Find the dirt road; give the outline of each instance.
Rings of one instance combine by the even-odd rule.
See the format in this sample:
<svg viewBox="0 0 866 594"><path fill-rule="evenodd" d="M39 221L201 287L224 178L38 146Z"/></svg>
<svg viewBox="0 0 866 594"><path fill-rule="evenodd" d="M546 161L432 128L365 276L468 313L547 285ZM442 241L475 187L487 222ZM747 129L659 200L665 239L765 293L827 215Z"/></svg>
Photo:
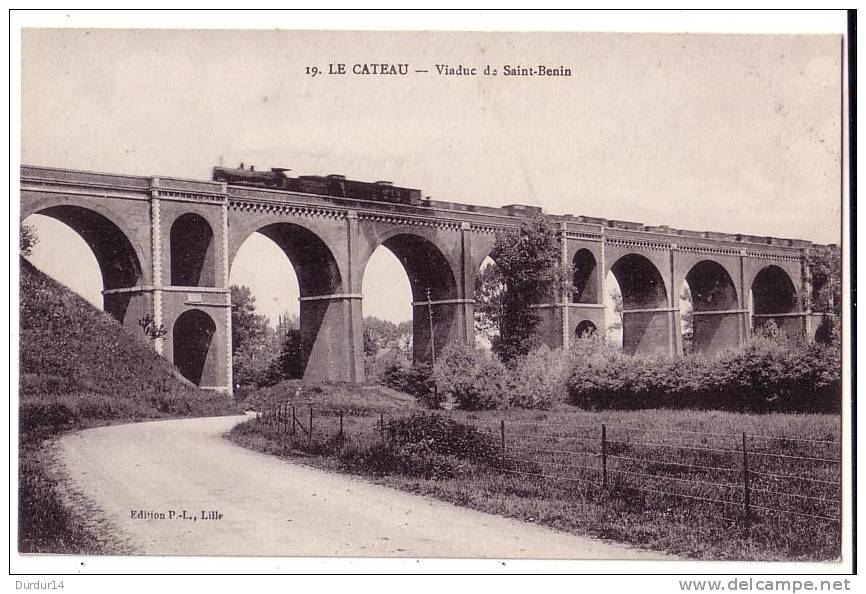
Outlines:
<svg viewBox="0 0 866 594"><path fill-rule="evenodd" d="M211 418L152 422L92 429L65 436L59 441L60 458L73 487L100 510L101 520L115 527L137 553L155 555L206 555L333 556L577 559L655 559L664 555L641 551L478 512L355 479L294 464L236 446L221 436L243 417Z"/></svg>

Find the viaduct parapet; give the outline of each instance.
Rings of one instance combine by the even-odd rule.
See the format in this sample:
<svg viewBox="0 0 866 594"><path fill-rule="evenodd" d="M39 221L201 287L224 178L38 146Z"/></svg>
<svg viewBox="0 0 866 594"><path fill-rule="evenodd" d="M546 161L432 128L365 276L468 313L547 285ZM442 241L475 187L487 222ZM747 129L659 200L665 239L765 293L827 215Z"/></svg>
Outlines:
<svg viewBox="0 0 866 594"><path fill-rule="evenodd" d="M410 205L235 185L221 182L85 172L25 165L21 167L21 219L36 213L59 219L77 231L93 250L103 275L104 310L143 339L138 322L148 316L168 330L165 337L155 341L156 350L175 364L186 377L200 386L232 392L229 271L239 248L256 231L275 241L292 263L299 282L301 334L307 361L305 379L364 382L362 334L362 281L367 261L381 244L392 251L403 264L412 288L414 360L429 361L433 351L455 342L474 343L474 283L494 244L496 231L520 225L521 219L541 211L535 207L517 205L495 208L429 200ZM770 237L680 230L583 216L547 215L558 225L563 262L574 267L573 290L548 303L536 304L547 344L553 348L568 347L575 336L607 326L603 292L607 273L614 274L622 293L623 350L630 353L682 354L679 294L684 280L689 284L693 305L694 348L707 352L742 344L755 328L771 320L788 335L810 338L813 334L806 252L811 242ZM428 315L433 310L433 341Z"/></svg>

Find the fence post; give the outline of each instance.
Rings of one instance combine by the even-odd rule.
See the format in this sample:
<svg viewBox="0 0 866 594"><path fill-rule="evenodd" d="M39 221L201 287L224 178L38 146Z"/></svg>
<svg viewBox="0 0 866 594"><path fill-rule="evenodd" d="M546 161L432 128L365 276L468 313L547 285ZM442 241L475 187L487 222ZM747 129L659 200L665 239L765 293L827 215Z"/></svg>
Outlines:
<svg viewBox="0 0 866 594"><path fill-rule="evenodd" d="M295 407L296 406L292 406L291 411L292 409L292 422L291 435L294 436L295 434L296 428L295 426L297 422Z"/></svg>
<svg viewBox="0 0 866 594"><path fill-rule="evenodd" d="M383 444L385 443L385 439L384 418L384 414L380 412L380 437Z"/></svg>
<svg viewBox="0 0 866 594"><path fill-rule="evenodd" d="M500 424L501 441L502 457L502 464L504 469L506 463L506 445L505 428L505 424L504 419L501 419Z"/></svg>
<svg viewBox="0 0 866 594"><path fill-rule="evenodd" d="M607 488L607 448L606 429L606 425L602 423L601 428L601 442L602 464L602 484L603 488Z"/></svg>
<svg viewBox="0 0 866 594"><path fill-rule="evenodd" d="M751 524L750 480L749 479L747 447L747 440L746 433L742 432L742 458L743 476L744 498L744 515L746 536L749 535Z"/></svg>
<svg viewBox="0 0 866 594"><path fill-rule="evenodd" d="M309 415L309 429L308 438L310 442L312 440L313 428L313 408L314 407L310 406Z"/></svg>
<svg viewBox="0 0 866 594"><path fill-rule="evenodd" d="M340 421L339 430L339 435L341 439L343 436L343 414L344 414L342 410L340 410L339 413L339 423Z"/></svg>

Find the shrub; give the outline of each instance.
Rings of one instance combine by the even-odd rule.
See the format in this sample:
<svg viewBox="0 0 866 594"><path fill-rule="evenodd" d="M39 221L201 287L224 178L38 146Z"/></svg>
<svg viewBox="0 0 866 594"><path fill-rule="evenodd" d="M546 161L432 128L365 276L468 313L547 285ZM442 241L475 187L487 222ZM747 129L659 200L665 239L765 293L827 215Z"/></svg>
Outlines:
<svg viewBox="0 0 866 594"><path fill-rule="evenodd" d="M452 478L457 474L457 465L447 457L431 450L429 445L424 443L409 443L395 446L379 442L363 447L348 446L340 453L341 460L351 468L378 475L399 474L407 476L438 480Z"/></svg>
<svg viewBox="0 0 866 594"><path fill-rule="evenodd" d="M728 364L734 380L732 388L740 393L732 396L741 401L749 397L753 402L740 402L745 407L758 407L768 409L799 410L834 410L838 408L841 383L841 354L837 349L823 345L785 342L769 337L757 336L743 350L730 354Z"/></svg>
<svg viewBox="0 0 866 594"><path fill-rule="evenodd" d="M614 347L597 340L582 339L575 343L568 383L569 396L573 403L588 408L607 408L629 391L628 364L623 355Z"/></svg>
<svg viewBox="0 0 866 594"><path fill-rule="evenodd" d="M463 345L453 345L446 348L434 366L433 377L440 396L446 400L456 402L459 408L466 410L483 410L499 408L508 404L509 387L507 369L496 359L482 351Z"/></svg>
<svg viewBox="0 0 866 594"><path fill-rule="evenodd" d="M431 366L419 364L413 367L406 358L398 353L389 353L381 357L377 364L379 371L378 380L390 388L404 392L413 396L422 404L430 408L436 409L441 407L444 398L437 389L433 377Z"/></svg>
<svg viewBox="0 0 866 594"><path fill-rule="evenodd" d="M397 446L418 443L427 444L432 451L441 454L476 461L482 461L494 455L497 450L493 438L479 431L476 427L458 422L435 413L417 413L406 417L389 420L385 428L390 442Z"/></svg>
<svg viewBox="0 0 866 594"><path fill-rule="evenodd" d="M614 408L695 407L745 410L836 411L840 403L841 356L838 350L824 345L787 341L782 334L771 330L757 333L742 349L726 350L711 354L693 354L677 359L662 357L628 356L611 347L599 344L583 344L573 353L568 382L569 399L575 404L589 408Z"/></svg>
<svg viewBox="0 0 866 594"><path fill-rule="evenodd" d="M350 440L343 443L339 455L342 462L350 468L379 475L394 474L438 480L455 477L467 462L482 463L497 452L493 438L478 431L475 427L454 421L435 413L417 413L408 417L390 420L385 424L386 440L375 438L366 442Z"/></svg>
<svg viewBox="0 0 866 594"><path fill-rule="evenodd" d="M534 409L549 409L556 401L563 401L567 398L568 374L572 366L573 353L553 350L543 346L517 360L510 371L509 404L515 407Z"/></svg>
<svg viewBox="0 0 866 594"><path fill-rule="evenodd" d="M370 367L371 375L368 375L368 381L379 381L398 390L397 385L402 385L402 376L405 371L411 367L411 363L402 353L395 351L387 351L374 356L366 358L371 362Z"/></svg>
<svg viewBox="0 0 866 594"><path fill-rule="evenodd" d="M381 376L381 372L378 355L365 355L363 362L366 381L370 383L382 383Z"/></svg>
<svg viewBox="0 0 866 594"><path fill-rule="evenodd" d="M50 434L76 422L77 418L74 412L65 404L61 402L46 402L42 403L22 403L19 408L19 428L22 436L28 436L35 431L43 430Z"/></svg>
<svg viewBox="0 0 866 594"><path fill-rule="evenodd" d="M39 238L36 229L33 225L26 223L22 223L20 227L19 249L22 256L27 256L31 255L33 248L38 244Z"/></svg>

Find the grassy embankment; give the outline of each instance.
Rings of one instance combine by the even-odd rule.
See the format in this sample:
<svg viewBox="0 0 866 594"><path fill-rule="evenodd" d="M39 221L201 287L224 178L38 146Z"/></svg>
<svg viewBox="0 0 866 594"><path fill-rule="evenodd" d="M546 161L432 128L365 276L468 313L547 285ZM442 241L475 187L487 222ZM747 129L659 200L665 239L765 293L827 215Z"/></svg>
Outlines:
<svg viewBox="0 0 866 594"><path fill-rule="evenodd" d="M37 270L22 258L21 264L20 309L19 461L19 548L21 552L81 553L90 554L116 551L117 543L107 541L88 526L88 520L70 506L61 473L51 447L51 438L63 432L101 425L153 419L231 414L239 413L240 409L224 395L197 389L181 378L173 367L109 316Z"/></svg>
<svg viewBox="0 0 866 594"><path fill-rule="evenodd" d="M263 421L240 424L228 437L238 444L329 470L351 473L407 491L425 494L468 507L541 524L561 530L590 535L700 559L775 560L832 560L839 556L839 524L810 516L834 517L837 512L839 464L802 460L795 457L838 458L839 416L826 414L748 414L716 411L660 410L585 412L563 403L548 411L512 410L471 413L456 411L442 415L479 428L485 440L480 447L465 436L442 435L441 427L425 433L421 424L411 424L408 431L419 431L414 440L395 419L420 410L413 400L367 388L367 393L353 393L349 387L316 386L313 399L306 389L294 399L298 383L277 386L250 396L261 411L295 400L300 422L292 435L291 423ZM742 432L747 432L753 524L747 536L743 525ZM601 488L600 424L606 423L608 487ZM308 404L314 400L314 430L311 438L300 425L308 426ZM505 420L507 453L502 461L500 421ZM654 490L685 494L704 499L691 499L659 494ZM798 514L771 512L757 506L787 510ZM379 426L380 412L385 414L385 431ZM773 475L788 475L815 479L808 481ZM338 412L344 409L342 438ZM820 441L785 441L781 437ZM705 499L732 501L723 505Z"/></svg>

